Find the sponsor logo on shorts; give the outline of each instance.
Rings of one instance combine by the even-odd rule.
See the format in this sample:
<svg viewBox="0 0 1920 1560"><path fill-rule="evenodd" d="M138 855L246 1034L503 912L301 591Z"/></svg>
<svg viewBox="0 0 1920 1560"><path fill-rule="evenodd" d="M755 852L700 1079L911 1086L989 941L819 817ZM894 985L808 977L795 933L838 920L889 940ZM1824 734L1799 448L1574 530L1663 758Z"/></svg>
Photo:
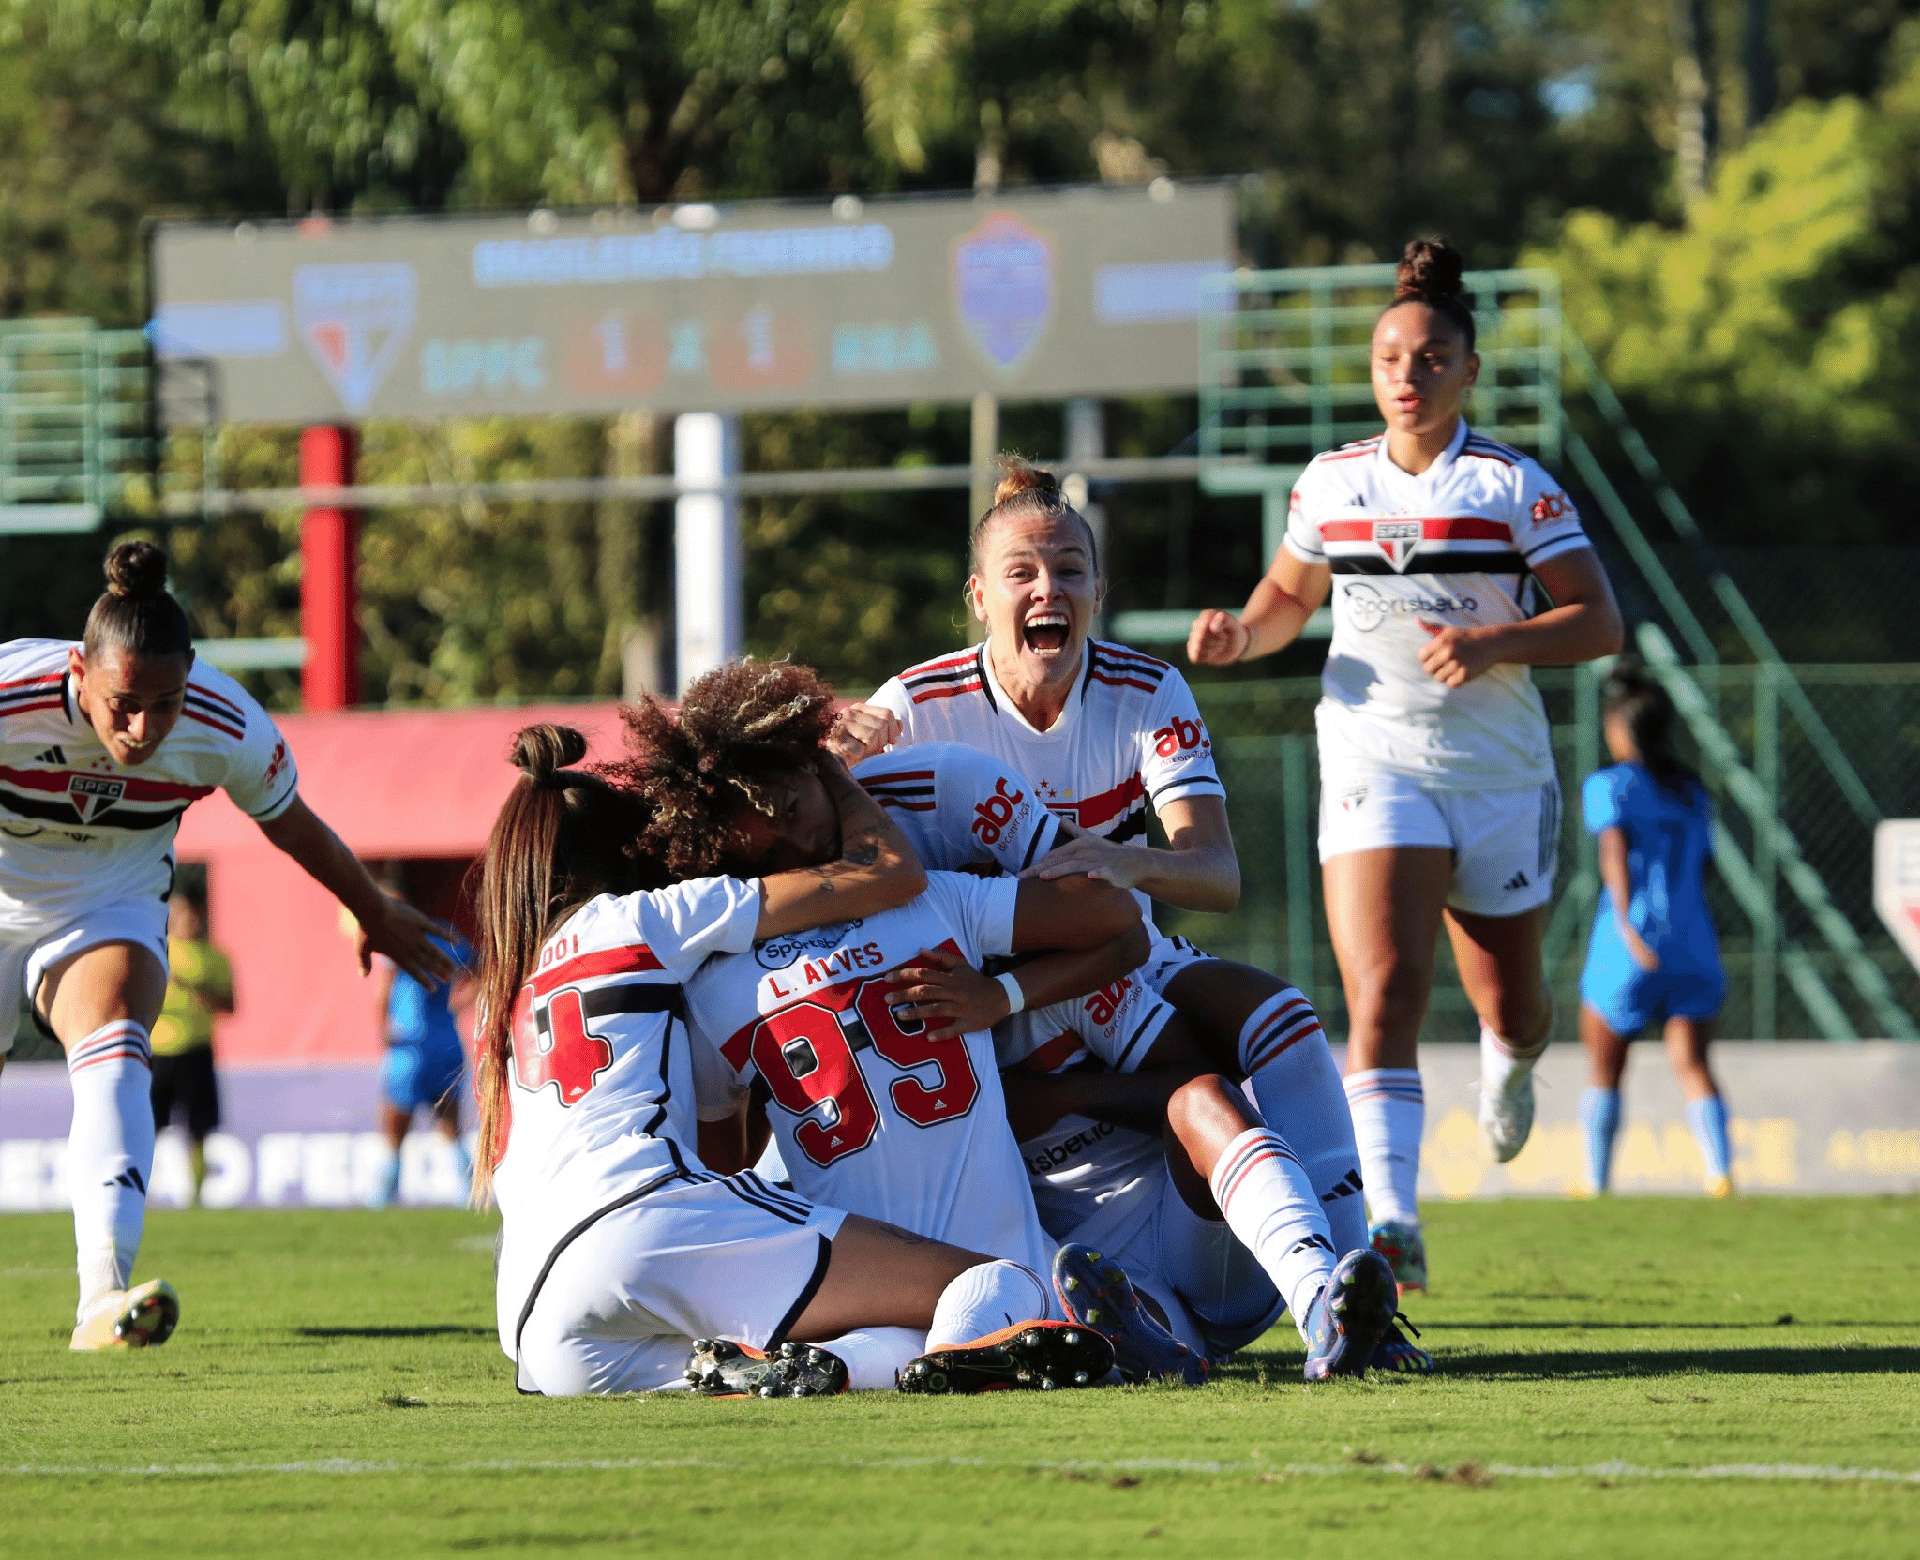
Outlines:
<svg viewBox="0 0 1920 1560"><path fill-rule="evenodd" d="M1098 1122L1088 1129L1074 1134L1048 1147L1042 1153L1027 1155L1027 1164L1031 1174L1044 1175L1089 1151L1117 1129L1110 1123Z"/></svg>
<svg viewBox="0 0 1920 1560"><path fill-rule="evenodd" d="M1348 786L1339 795L1338 804L1342 812L1351 813L1357 812L1369 794L1369 786L1363 783Z"/></svg>
<svg viewBox="0 0 1920 1560"><path fill-rule="evenodd" d="M763 969L774 970L786 969L810 949L832 950L848 939L851 933L863 924L862 919L833 924L793 934L772 938L756 943L754 951L756 960Z"/></svg>
<svg viewBox="0 0 1920 1560"><path fill-rule="evenodd" d="M1450 613L1478 611L1478 599L1468 595L1454 597L1444 593L1389 597L1362 579L1345 582L1342 602L1352 615L1356 628L1363 633L1373 633L1387 618L1424 614L1445 615Z"/></svg>

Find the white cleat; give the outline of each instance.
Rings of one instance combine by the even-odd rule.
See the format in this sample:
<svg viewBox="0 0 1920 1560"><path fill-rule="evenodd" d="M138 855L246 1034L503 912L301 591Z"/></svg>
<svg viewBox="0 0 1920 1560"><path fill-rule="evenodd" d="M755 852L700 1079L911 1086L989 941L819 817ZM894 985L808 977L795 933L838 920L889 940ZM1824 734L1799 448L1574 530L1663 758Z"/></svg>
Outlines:
<svg viewBox="0 0 1920 1560"><path fill-rule="evenodd" d="M1484 1025L1480 1031L1481 1073L1478 1121L1484 1139L1495 1162L1509 1163L1521 1152L1529 1138L1535 1115L1535 1095L1532 1063L1519 1067L1500 1051Z"/></svg>
<svg viewBox="0 0 1920 1560"><path fill-rule="evenodd" d="M162 1344L172 1335L180 1315L178 1296L171 1285L163 1280L153 1280L123 1292L117 1291L104 1296L74 1330L69 1346L72 1351L91 1351L141 1348Z"/></svg>

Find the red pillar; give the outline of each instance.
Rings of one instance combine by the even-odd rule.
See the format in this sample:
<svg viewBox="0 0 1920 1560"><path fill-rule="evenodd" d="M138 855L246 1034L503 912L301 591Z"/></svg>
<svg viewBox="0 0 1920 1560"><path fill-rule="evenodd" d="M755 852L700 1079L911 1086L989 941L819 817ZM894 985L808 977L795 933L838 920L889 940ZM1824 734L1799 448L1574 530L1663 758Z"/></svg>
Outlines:
<svg viewBox="0 0 1920 1560"><path fill-rule="evenodd" d="M327 506L307 509L303 518L301 544L302 572L301 625L308 646L302 686L305 709L312 712L336 711L359 703L358 633L355 618L355 574L357 558L358 512L344 507ZM302 487L346 487L354 484L356 433L347 426L316 426L303 429L300 450L300 479Z"/></svg>

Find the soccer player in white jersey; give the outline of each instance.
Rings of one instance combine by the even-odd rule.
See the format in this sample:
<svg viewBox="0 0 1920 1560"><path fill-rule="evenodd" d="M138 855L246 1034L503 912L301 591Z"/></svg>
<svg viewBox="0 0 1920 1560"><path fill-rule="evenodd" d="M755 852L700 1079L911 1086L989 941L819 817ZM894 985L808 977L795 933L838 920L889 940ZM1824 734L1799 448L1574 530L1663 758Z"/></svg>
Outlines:
<svg viewBox="0 0 1920 1560"><path fill-rule="evenodd" d="M722 1395L801 1396L893 1384L893 1372L926 1338L965 1344L1033 1312L1036 1279L1021 1268L783 1193L749 1172L721 1176L704 1167L682 985L709 956L743 952L768 936L805 939L820 925L880 916L920 894L926 874L874 804L841 773L823 773L835 818L834 846L809 870L754 879L706 878L672 883L643 844L652 805L635 790L579 768L586 741L570 728L538 725L517 735L513 757L521 772L487 844L479 903L481 1140L475 1197L495 1196L504 1216L496 1286L500 1338L523 1390L557 1396L687 1387ZM1112 1350L1088 1328L1051 1332L1054 1350L1030 1365L1094 1378L1111 1368Z"/></svg>
<svg viewBox="0 0 1920 1560"><path fill-rule="evenodd" d="M438 924L382 893L335 835L299 799L294 763L273 721L235 681L195 660L186 615L165 588L167 555L149 543L116 545L105 562L108 587L90 611L82 641L16 640L0 646L0 1066L11 1049L22 994L65 1049L73 1094L67 1168L77 1247L79 1302L70 1347L79 1351L163 1343L178 1322L179 1298L163 1279L129 1287L141 1240L155 1138L150 1098L150 1034L167 986L167 911L178 817L195 801L222 788L270 840L337 896L360 923L362 968L377 950L425 981L448 976L452 967L428 939Z"/></svg>
<svg viewBox="0 0 1920 1560"><path fill-rule="evenodd" d="M1040 1227L1002 1100L992 1037L983 1031L941 1035L897 1009L891 973L936 947L972 964L1019 949L1089 949L1128 939L1130 964L1148 949L1137 906L1126 892L1087 879L1051 884L935 871L921 897L897 910L754 943L751 950L709 960L686 988L703 1115L735 1119L757 1090L796 1193L1003 1260L1032 1282L1027 1311L1008 1314L1007 1325L1048 1315L1053 1248ZM649 840L674 876L747 876L820 862L836 847L834 823L818 770L833 761L819 746L832 721L832 694L808 668L745 662L710 672L685 691L678 714L652 699L628 714L641 757L625 772L652 812ZM901 1359L903 1389L1003 1385L969 1351L933 1350L928 1360ZM1037 1328L1030 1335L1050 1351L1056 1336Z"/></svg>
<svg viewBox="0 0 1920 1560"><path fill-rule="evenodd" d="M935 1039L991 1024L1008 1107L1044 1230L1063 1245L1053 1264L1056 1293L1072 1318L1110 1331L1123 1375L1204 1381L1207 1366L1262 1334L1289 1305L1308 1349L1307 1379L1360 1373L1371 1366L1392 1318L1390 1305L1366 1312L1364 1269L1371 1268L1378 1300L1391 1296L1391 1277L1380 1257L1361 1247L1340 1261L1318 1197L1293 1151L1228 1079L1207 1067L1183 1017L1140 984L1130 969L1061 971L1072 955L1045 955L991 981L950 950L933 950L894 975L895 1001ZM924 864L935 870L1019 874L1064 838L1060 823L1034 801L1033 784L996 756L951 742L903 747L858 765L854 777L890 810ZM1028 1007L1061 977L1086 996ZM1186 1345L1191 1358L1167 1357L1162 1328ZM1158 1325L1141 1326L1138 1290ZM1404 1369L1403 1359L1389 1354L1379 1364Z"/></svg>
<svg viewBox="0 0 1920 1560"><path fill-rule="evenodd" d="M892 742L956 741L994 753L1031 778L1048 806L1077 834L1027 873L1053 877L1087 873L1179 908L1221 913L1239 901L1239 866L1207 730L1183 677L1164 661L1089 637L1103 588L1093 531L1046 472L1009 460L991 508L975 523L971 538L970 605L989 633L982 645L907 670L843 716L835 738L842 756L872 753ZM1184 939L1158 936L1140 978L1144 996L1163 996L1190 1019L1215 1071L1248 1083L1265 1123L1292 1145L1323 1203L1337 1252L1367 1244L1359 1160L1341 1079L1311 1006L1292 985L1262 970L1209 956ZM1164 849L1147 844L1149 806L1168 840ZM1410 1349L1401 1368L1427 1363Z"/></svg>
<svg viewBox="0 0 1920 1560"><path fill-rule="evenodd" d="M1314 458L1295 484L1284 542L1241 613L1201 613L1187 647L1195 664L1223 665L1270 653L1293 641L1332 589L1334 626L1317 714L1322 796L1319 838L1328 920L1349 1007L1348 1087L1377 1245L1393 1262L1403 1288L1426 1286L1427 1267L1416 1196L1424 1104L1416 1052L1443 918L1464 988L1480 1019L1482 1133L1496 1160L1509 1161L1525 1146L1533 1118L1532 1066L1550 1038L1553 1015L1539 950L1556 867L1561 804L1545 717L1527 667L1577 662L1616 651L1623 631L1607 580L1566 492L1528 456L1473 433L1461 411L1479 370L1471 299L1462 293L1463 260L1444 240L1412 242L1400 264L1395 298L1378 319L1371 342L1372 382L1384 433Z"/></svg>

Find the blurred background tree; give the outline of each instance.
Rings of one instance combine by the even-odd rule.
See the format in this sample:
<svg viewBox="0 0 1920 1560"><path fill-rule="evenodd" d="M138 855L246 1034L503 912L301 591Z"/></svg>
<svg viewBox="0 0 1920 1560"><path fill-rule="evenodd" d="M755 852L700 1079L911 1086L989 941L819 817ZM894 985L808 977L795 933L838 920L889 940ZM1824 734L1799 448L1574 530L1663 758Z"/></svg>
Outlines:
<svg viewBox="0 0 1920 1560"><path fill-rule="evenodd" d="M142 222L154 217L341 214L781 196L1205 176L1236 177L1247 258L1265 265L1389 259L1413 233L1446 230L1480 264L1544 263L1563 272L1570 311L1712 533L1727 543L1799 540L1887 545L1906 540L1904 494L1920 476L1920 450L1905 429L1915 312L1920 74L1905 0L743 0L0 0L0 316L71 312L121 326L141 321ZM611 693L664 607L664 510L613 504L376 513L367 520L362 576L369 698L440 701ZM748 506L750 643L761 653L800 648L853 689L957 640L964 501L940 495L761 501ZM535 420L368 426L362 470L370 481L660 470L665 424L639 412L591 425ZM1172 488L1127 488L1111 505L1117 606L1182 607L1238 598L1259 562L1252 506ZM181 580L207 633L275 634L297 627L296 517L288 513L174 529ZM745 424L750 468L965 460L965 410L931 405L885 416L753 416ZM97 539L0 543L0 633L70 632L94 587ZM1111 404L1108 447L1121 454L1163 454L1193 431L1192 401ZM222 451L230 480L284 485L295 475L294 441L282 432L229 430ZM1058 408L1006 408L1006 441L1043 457L1060 449Z"/></svg>

